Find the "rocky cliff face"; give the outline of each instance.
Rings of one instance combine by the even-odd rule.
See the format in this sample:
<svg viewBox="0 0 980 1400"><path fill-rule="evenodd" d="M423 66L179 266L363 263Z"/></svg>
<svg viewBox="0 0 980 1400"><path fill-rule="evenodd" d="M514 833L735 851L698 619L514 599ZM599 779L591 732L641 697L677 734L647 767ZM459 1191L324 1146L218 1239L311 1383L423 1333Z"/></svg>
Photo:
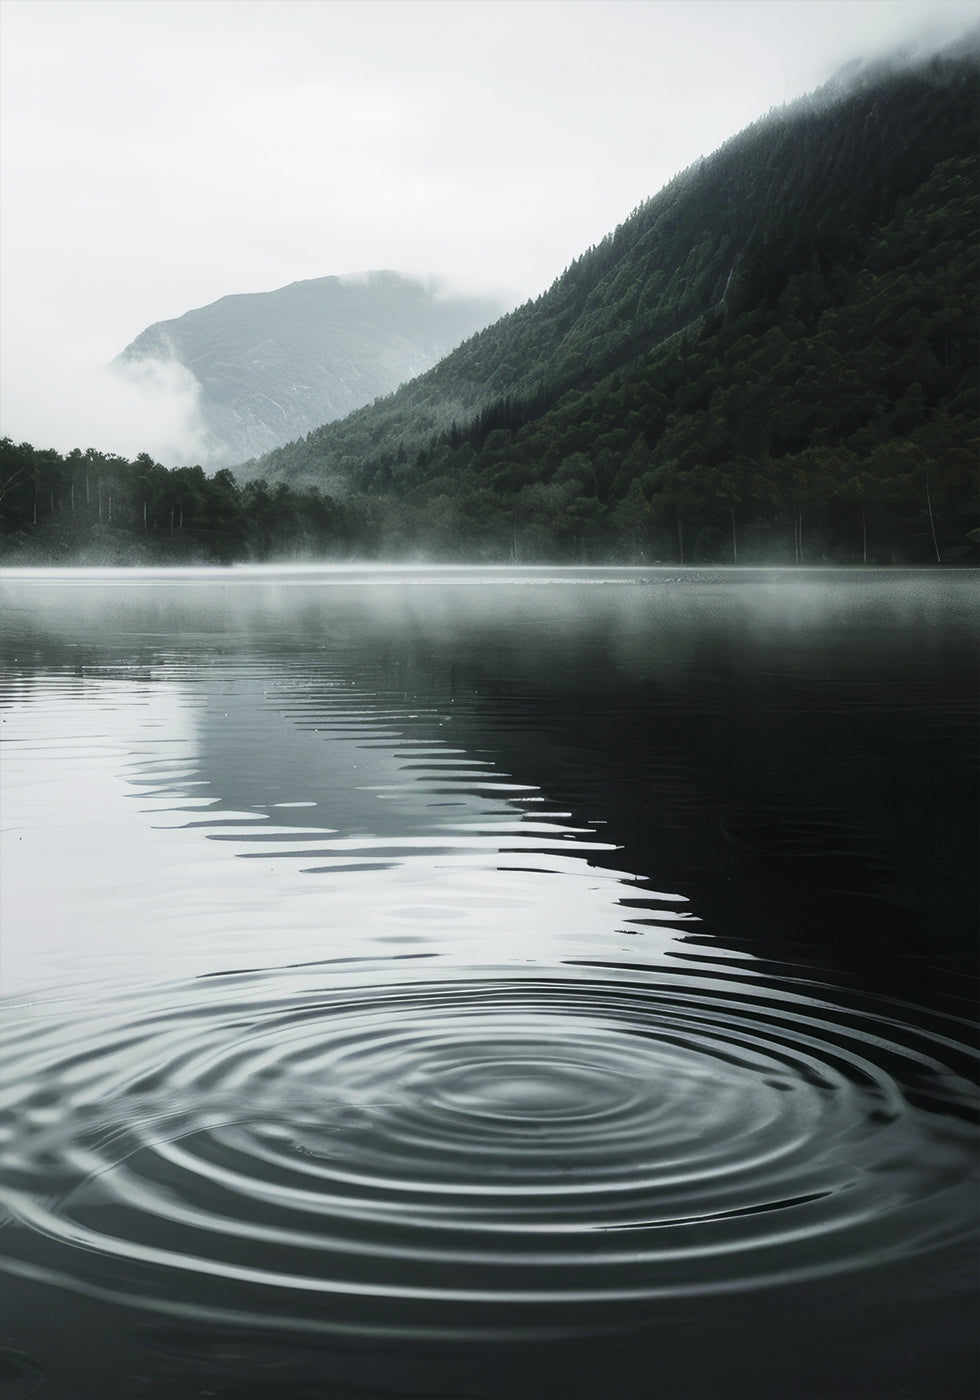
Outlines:
<svg viewBox="0 0 980 1400"><path fill-rule="evenodd" d="M266 293L234 295L146 329L113 362L122 371L152 360L179 364L192 373L200 387L200 411L209 447L209 465L233 465L302 436L323 423L340 418L425 371L472 334L497 318L505 308L491 300L441 295L436 286L389 272L375 272L356 277L328 277L300 282Z"/></svg>

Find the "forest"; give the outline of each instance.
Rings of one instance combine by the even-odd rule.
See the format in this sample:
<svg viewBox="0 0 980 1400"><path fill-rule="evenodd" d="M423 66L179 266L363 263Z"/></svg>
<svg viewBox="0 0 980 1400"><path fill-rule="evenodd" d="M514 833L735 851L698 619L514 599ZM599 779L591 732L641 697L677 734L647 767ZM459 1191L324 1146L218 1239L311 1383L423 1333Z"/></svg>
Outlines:
<svg viewBox="0 0 980 1400"><path fill-rule="evenodd" d="M301 558L677 564L975 564L980 561L978 506L980 324L979 65L975 44L912 69L872 74L773 112L681 175L563 273L546 293L467 341L432 370L373 404L257 459L209 477L197 466L169 470L144 454L130 461L88 448L63 455L6 439L0 445L0 550L6 562L230 562Z"/></svg>
<svg viewBox="0 0 980 1400"><path fill-rule="evenodd" d="M134 460L96 451L76 449L66 455L7 440L0 440L0 556L6 563L150 564L225 564L281 558L347 557L358 552L354 512L312 486L294 489L282 483L271 487L259 479L241 487L227 468L209 477L199 465L170 469L142 453Z"/></svg>

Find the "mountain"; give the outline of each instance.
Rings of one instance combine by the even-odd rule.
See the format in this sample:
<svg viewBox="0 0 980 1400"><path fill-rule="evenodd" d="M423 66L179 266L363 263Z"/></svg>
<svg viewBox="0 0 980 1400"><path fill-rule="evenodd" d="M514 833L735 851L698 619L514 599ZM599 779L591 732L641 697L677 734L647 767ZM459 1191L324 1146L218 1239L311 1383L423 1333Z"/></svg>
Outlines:
<svg viewBox="0 0 980 1400"><path fill-rule="evenodd" d="M975 35L925 60L854 66L811 96L771 113L684 172L569 267L548 291L469 339L432 369L384 399L239 469L239 479L316 485L344 498L368 550L484 557L790 560L967 558L975 551L978 345L977 264L980 49Z"/></svg>
<svg viewBox="0 0 980 1400"><path fill-rule="evenodd" d="M397 391L238 468L206 476L200 466L171 470L142 453L131 462L91 449L66 455L0 440L0 554L20 562L226 562L300 557L676 563L979 564L980 360L980 44L976 36L930 59L854 65L813 95L767 116L686 171L564 271L547 293L485 328Z"/></svg>
<svg viewBox="0 0 980 1400"><path fill-rule="evenodd" d="M368 403L428 369L469 335L496 319L502 309L497 301L443 295L435 282L424 283L387 270L349 278L333 276L298 282L271 292L227 296L214 303L145 329L113 362L122 371L149 360L175 361L191 372L200 386L200 410L214 465L230 464L266 451Z"/></svg>

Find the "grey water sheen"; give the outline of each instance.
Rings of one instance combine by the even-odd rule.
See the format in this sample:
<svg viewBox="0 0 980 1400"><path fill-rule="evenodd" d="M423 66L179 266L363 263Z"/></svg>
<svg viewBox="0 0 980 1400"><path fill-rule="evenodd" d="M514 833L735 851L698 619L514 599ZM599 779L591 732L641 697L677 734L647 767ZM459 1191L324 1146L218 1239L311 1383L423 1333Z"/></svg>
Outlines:
<svg viewBox="0 0 980 1400"><path fill-rule="evenodd" d="M976 578L968 573L300 568L292 569L7 571L2 580L2 1073L4 1394L8 1397L600 1396L968 1396L975 1377L976 1119Z"/></svg>

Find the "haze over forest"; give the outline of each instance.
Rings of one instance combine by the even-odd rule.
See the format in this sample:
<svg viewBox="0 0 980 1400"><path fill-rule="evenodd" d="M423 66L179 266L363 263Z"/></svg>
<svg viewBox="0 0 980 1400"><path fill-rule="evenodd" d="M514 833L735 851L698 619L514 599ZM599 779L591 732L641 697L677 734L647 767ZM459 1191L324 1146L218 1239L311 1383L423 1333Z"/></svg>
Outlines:
<svg viewBox="0 0 980 1400"><path fill-rule="evenodd" d="M9 559L77 558L78 551L111 561L264 559L289 556L658 562L974 563L977 556L977 190L978 46L976 32L934 56L852 66L815 94L765 116L675 178L606 237L580 254L546 292L490 326L396 392L211 479L197 466L171 471L145 453L131 461L91 449L66 455L4 442L3 529Z"/></svg>
<svg viewBox="0 0 980 1400"><path fill-rule="evenodd" d="M192 383L165 364L127 380L109 371L110 362L145 328L233 296L377 268L439 279L460 295L495 298L509 310L547 290L559 272L677 175L766 112L815 89L848 62L895 51L915 55L950 42L976 23L975 0L539 0L328 0L202 0L176 5L170 0L3 0L0 15L0 435L66 453L75 447L213 470Z"/></svg>

